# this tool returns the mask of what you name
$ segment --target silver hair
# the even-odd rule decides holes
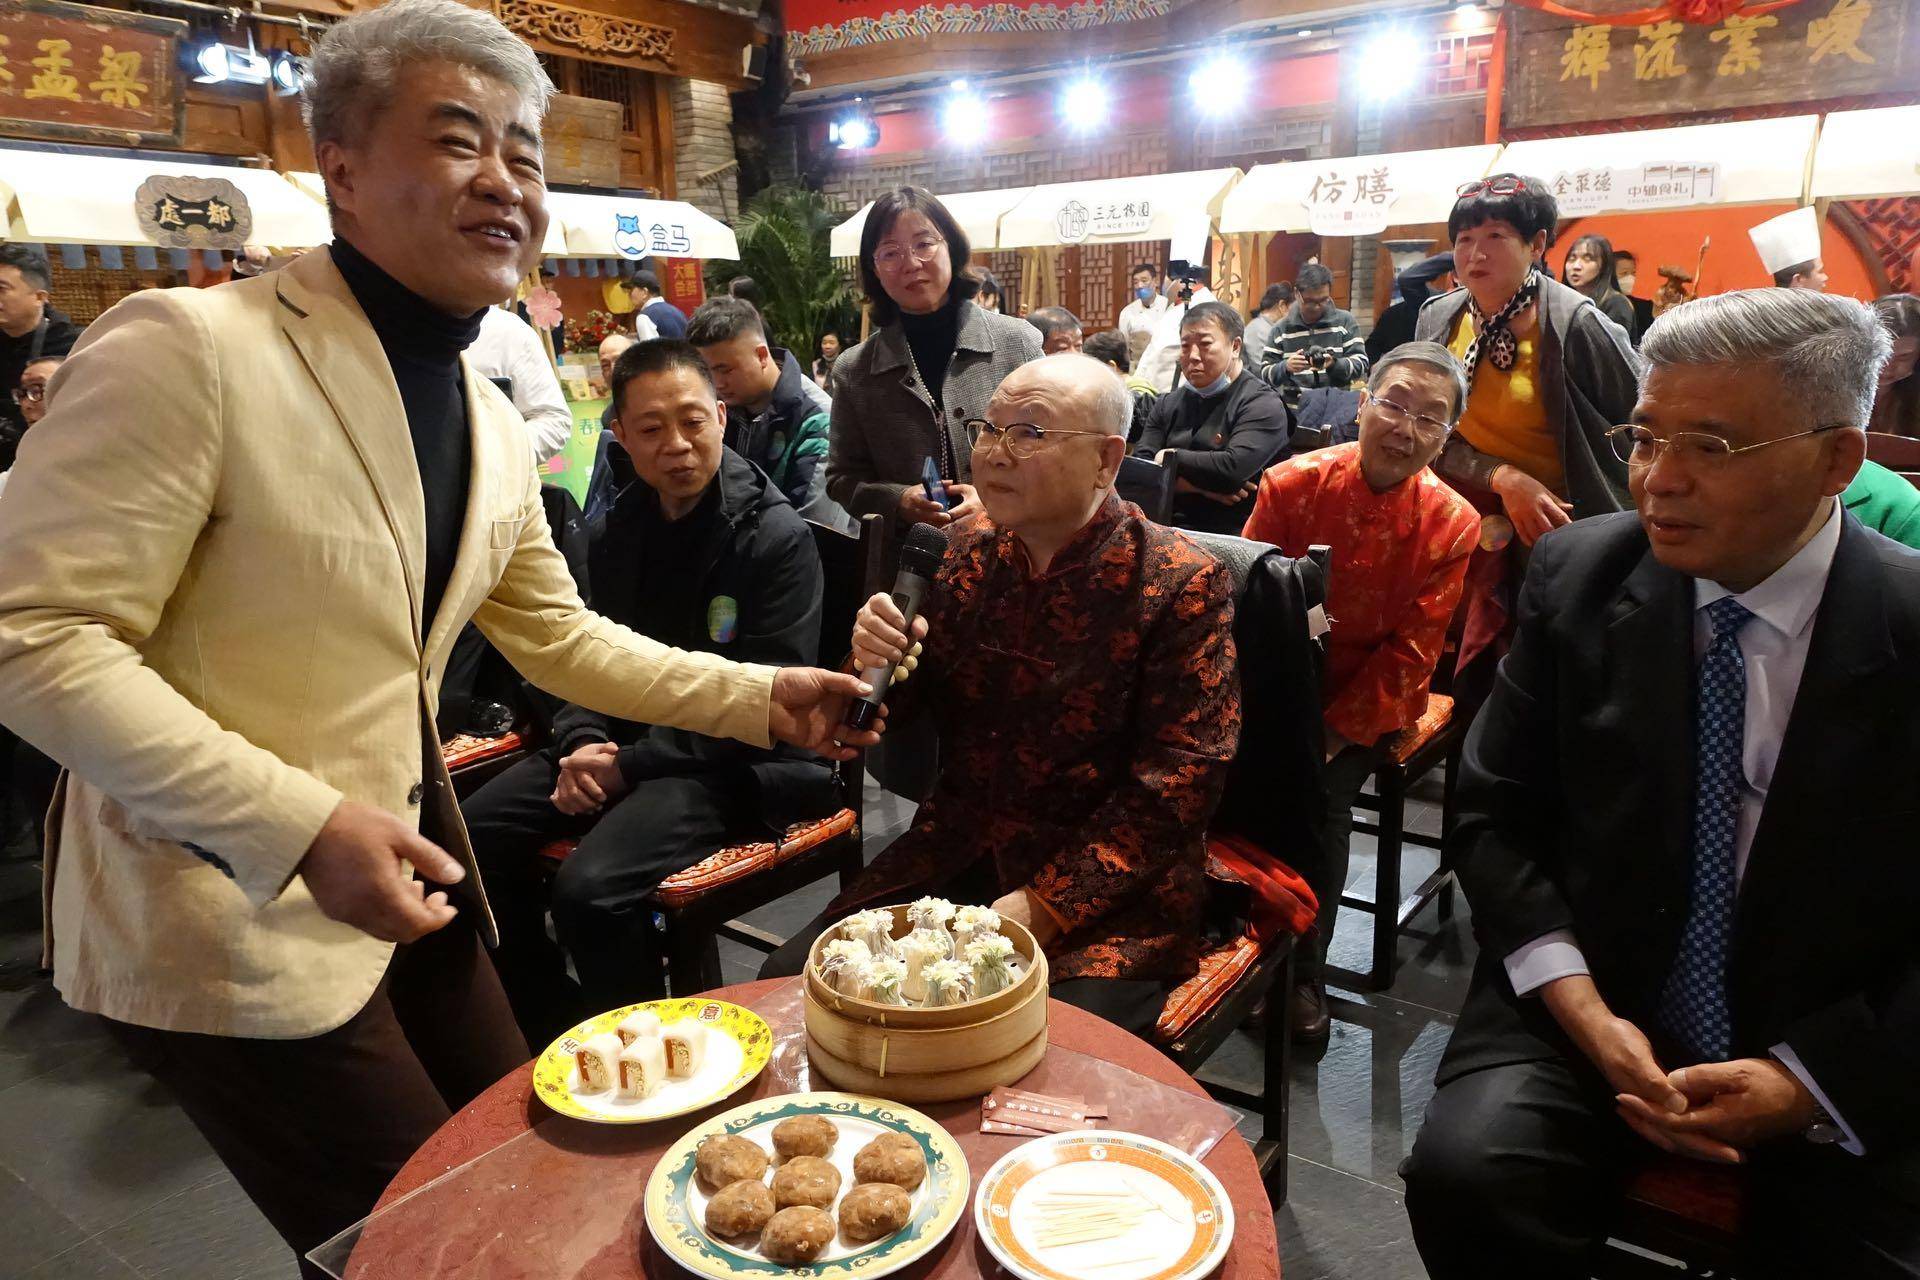
[[[1107,364],[1083,353],[1061,352],[1044,358],[1049,361],[1067,359],[1086,362],[1100,371],[1101,377],[1090,379],[1097,388],[1088,407],[1093,420],[1091,425],[1124,440],[1130,435],[1133,410],[1133,399],[1124,377]]]
[[[512,88],[544,118],[554,87],[532,49],[488,10],[471,8],[454,0],[392,0],[334,25],[319,42],[311,59],[303,96],[304,112],[314,145],[352,142],[393,99],[402,69],[417,62],[444,61],[472,69]]]
[[[1457,423],[1466,406],[1469,389],[1463,365],[1446,346],[1432,341],[1411,341],[1391,349],[1374,365],[1368,377],[1367,388],[1370,393],[1377,391],[1389,370],[1400,364],[1416,364],[1448,374],[1453,395],[1449,423]]]
[[[1723,365],[1769,366],[1776,371],[1784,391],[1801,405],[1809,425],[1865,427],[1871,417],[1879,373],[1891,355],[1891,341],[1873,309],[1853,299],[1806,290],[1774,287],[1736,291],[1686,302],[1662,314],[1645,334],[1640,351],[1649,367]]]

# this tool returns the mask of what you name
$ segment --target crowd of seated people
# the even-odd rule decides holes
[[[578,592],[602,618],[680,650],[775,667],[810,667],[819,652],[824,579],[808,521],[844,530],[861,514],[944,529],[948,547],[927,606],[910,626],[888,594],[868,598],[848,637],[847,671],[895,667],[886,730],[937,740],[912,826],[765,963],[764,976],[796,974],[818,933],[852,909],[933,894],[994,909],[1031,929],[1050,955],[1053,995],[1143,1035],[1200,958],[1208,826],[1240,742],[1242,712],[1229,570],[1181,530],[1239,535],[1297,557],[1328,546],[1320,845],[1296,853],[1319,906],[1281,1015],[1297,1040],[1327,1039],[1326,955],[1347,877],[1354,802],[1450,669],[1448,648],[1490,656],[1471,705],[1449,854],[1473,911],[1481,958],[1406,1177],[1415,1237],[1431,1275],[1575,1275],[1593,1257],[1633,1165],[1654,1151],[1748,1166],[1761,1208],[1743,1245],[1754,1274],[1916,1274],[1920,1257],[1920,1133],[1904,1085],[1920,1062],[1920,976],[1908,916],[1920,897],[1899,789],[1919,755],[1907,647],[1919,637],[1920,489],[1867,457],[1866,429],[1911,437],[1915,303],[1902,294],[1870,307],[1801,290],[1746,290],[1675,307],[1641,334],[1604,239],[1576,242],[1562,284],[1543,265],[1559,211],[1538,179],[1499,174],[1466,187],[1448,219],[1456,288],[1419,299],[1394,321],[1419,336],[1369,355],[1319,263],[1261,297],[1253,327],[1217,299],[1184,307],[1171,391],[1137,375],[1138,338],[1167,308],[1148,263],[1122,328],[1090,335],[1060,306],[1005,317],[984,303],[964,232],[938,199],[914,187],[883,194],[864,227],[859,268],[876,326],[866,340],[802,366],[743,295],[712,299],[685,318],[637,277],[642,314],[685,339],[609,337],[598,353],[612,396],[586,510],[590,545]],[[819,754],[616,716],[567,701],[543,744],[470,795],[460,808],[500,935],[492,960],[519,1028],[537,1046],[587,1014],[665,992],[661,947],[644,904],[663,879],[731,843],[770,838],[841,803]],[[1293,432],[1306,395],[1356,396],[1355,439],[1296,450]],[[1164,527],[1114,491],[1128,457],[1169,468],[1177,497]],[[29,427],[45,414],[56,357],[26,362],[15,399]],[[0,581],[0,639],[30,601],[21,582]],[[572,845],[556,871],[540,852],[558,838]]]

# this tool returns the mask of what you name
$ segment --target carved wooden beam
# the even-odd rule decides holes
[[[537,47],[546,47],[555,52],[648,69],[672,68],[675,62],[674,29],[544,0],[496,0],[496,12],[506,26]]]

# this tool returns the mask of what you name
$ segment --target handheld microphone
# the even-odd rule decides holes
[[[947,535],[939,528],[928,524],[915,524],[904,539],[899,568],[889,597],[903,615],[903,630],[911,638],[911,627],[948,547]],[[893,663],[864,670],[860,676],[871,688],[871,694],[853,703],[847,724],[857,730],[864,730],[873,722],[885,697],[895,668]]]

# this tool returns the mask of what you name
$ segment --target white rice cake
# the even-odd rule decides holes
[[[648,1098],[660,1087],[667,1075],[666,1052],[660,1039],[648,1037],[636,1040],[618,1055],[617,1069],[616,1094],[620,1099],[637,1100]]]
[[[662,1033],[661,1042],[664,1048],[667,1076],[677,1079],[690,1078],[698,1074],[705,1060],[707,1028],[694,1021],[682,1021],[667,1026]]]
[[[624,1048],[617,1034],[607,1032],[592,1037],[579,1045],[575,1052],[578,1081],[574,1092],[585,1094],[601,1093],[613,1088],[617,1077],[617,1061]]]
[[[661,1024],[659,1018],[654,1013],[644,1010],[636,1010],[621,1021],[615,1030],[623,1045],[632,1045],[636,1040],[658,1038],[661,1033]]]

